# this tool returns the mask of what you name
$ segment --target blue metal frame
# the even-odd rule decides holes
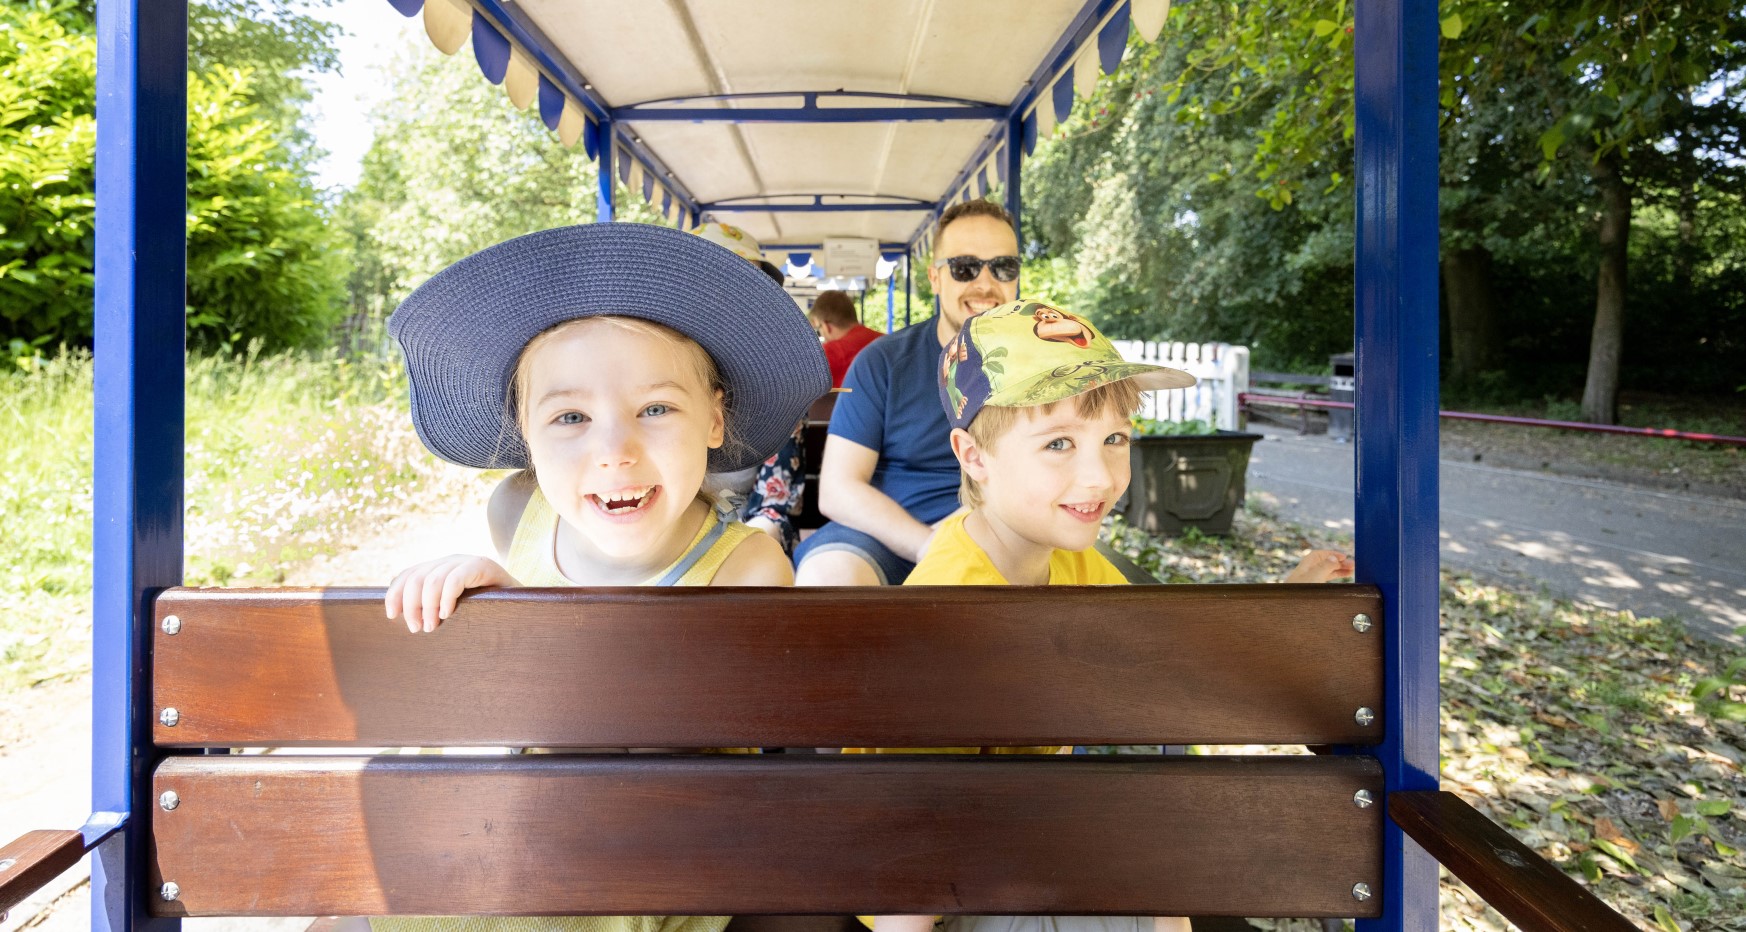
[[[1000,106],[907,108],[886,107],[824,108],[812,105],[798,108],[740,108],[736,109],[676,108],[643,109],[639,107],[614,108],[612,115],[617,120],[642,122],[739,123],[801,123],[812,124],[857,123],[988,121],[996,121],[1005,118],[1006,108]]]
[[[703,212],[744,212],[799,213],[865,212],[912,212],[937,210],[937,205],[932,202],[906,203],[848,204],[839,203],[828,204],[816,200],[811,204],[742,204],[715,202],[698,205]]]
[[[624,121],[823,124],[828,123],[985,121],[1003,119],[1007,108],[999,104],[933,95],[916,95],[874,92],[839,91],[804,91],[708,95],[657,100],[611,108],[612,118]],[[721,103],[751,100],[787,99],[802,98],[800,107],[709,108],[672,106],[681,103]],[[935,105],[921,108],[891,107],[819,107],[820,98],[835,99],[875,99]]]
[[[122,822],[124,827],[101,844],[91,861],[92,929],[102,932],[136,929],[177,932],[179,921],[147,918],[143,905],[151,771],[157,762],[150,738],[150,596],[159,588],[180,584],[182,569],[187,18],[187,0],[102,0],[97,6],[98,37],[95,272],[95,365],[94,464],[92,824]]]
[[[609,120],[601,123],[603,142],[600,146],[597,158],[597,222],[609,222],[615,220],[615,171],[616,147],[612,144],[614,125]]]
[[[180,584],[182,570],[187,0],[102,0],[98,3],[95,460],[92,816],[84,831],[96,854],[92,866],[92,925],[97,932],[177,932],[178,920],[148,918],[143,907],[150,769],[157,763],[150,739],[150,598],[158,588]],[[1437,183],[1437,15],[1435,0],[1359,0],[1356,9],[1357,282],[1357,548],[1359,580],[1379,586],[1385,602],[1386,675],[1385,740],[1377,751],[1389,791],[1436,789],[1438,764]],[[550,57],[550,43],[494,0],[472,0],[541,62],[600,122],[601,220],[612,218],[615,145],[622,145],[696,216],[698,203],[634,137],[625,133],[585,81]],[[953,196],[1003,143],[1007,207],[1018,217],[1026,109],[1122,0],[1090,0],[945,196]],[[1360,930],[1435,930],[1437,923],[1437,863],[1385,820],[1382,919],[1360,921]],[[881,243],[881,251],[905,250],[906,322],[913,288],[912,250],[945,204],[889,205],[932,212],[905,243]],[[771,243],[771,250],[813,250],[821,244]],[[888,298],[888,325],[893,322],[894,287]]]
[[[1435,0],[1360,0],[1355,9],[1357,212],[1356,273],[1356,555],[1359,581],[1379,586],[1385,602],[1385,742],[1374,751],[1384,767],[1386,792],[1438,788],[1439,680],[1438,402],[1437,11]],[[1437,930],[1438,867],[1435,861],[1386,819],[1381,919],[1359,922],[1359,930]]]
[[[938,95],[866,91],[836,90],[832,91],[796,90],[697,95],[654,99],[612,108],[615,113],[638,113],[648,110],[658,110],[675,105],[691,103],[722,103],[755,100],[803,99],[803,106],[816,108],[819,99],[875,100],[963,107],[997,107],[1004,110],[1004,105],[992,102]]]

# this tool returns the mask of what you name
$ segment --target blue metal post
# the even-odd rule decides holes
[[[1022,145],[1023,123],[1022,118],[1016,114],[1007,120],[1005,151],[1006,167],[1006,178],[1004,194],[1005,206],[1013,221],[1015,237],[1018,239],[1021,257],[1023,253],[1021,214],[1022,202],[1021,172],[1023,160]],[[1022,291],[1023,283],[1022,278],[1015,286]]]
[[[151,744],[150,650],[152,592],[181,582],[183,482],[187,0],[103,0],[97,5],[97,111],[95,283],[95,395],[92,812],[129,814],[126,828],[99,846],[91,863],[92,927],[96,932],[176,932],[179,920],[149,920],[144,909],[150,774],[156,760]]]
[[[908,327],[911,323],[911,309],[913,297],[913,270],[912,266],[913,254],[913,249],[906,245],[904,258],[905,302],[904,308],[905,312],[905,326]]]
[[[1438,787],[1438,401],[1437,52],[1438,21],[1436,0],[1360,0],[1355,9],[1357,210],[1356,405],[1356,552],[1359,581],[1379,586],[1384,597],[1386,658],[1385,739],[1379,750],[1387,791],[1432,790]],[[1437,930],[1438,871],[1436,862],[1389,821],[1384,831],[1383,918],[1361,922],[1359,930]]]
[[[895,333],[895,297],[896,269],[894,266],[887,280],[887,324],[886,333]]]
[[[614,200],[615,186],[615,128],[612,121],[602,119],[599,124],[599,136],[600,140],[597,164],[598,177],[597,186],[597,222],[612,222],[615,218]]]

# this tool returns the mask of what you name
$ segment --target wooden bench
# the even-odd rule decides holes
[[[1616,925],[1551,925],[1527,928],[1631,928],[1526,848],[1469,840],[1461,804],[1423,793],[1384,798],[1381,765],[1360,753],[1321,756],[601,755],[198,754],[203,748],[445,746],[734,748],[840,746],[929,747],[1059,744],[1315,744],[1360,751],[1384,736],[1381,597],[1371,586],[1052,588],[504,590],[473,595],[435,634],[414,636],[382,617],[381,590],[168,590],[154,601],[152,740],[165,754],[152,770],[146,871],[152,913],[162,916],[961,913],[1357,917],[1379,915],[1385,810],[1413,814],[1401,826],[1439,841],[1455,870],[1538,869],[1532,902],[1563,895]],[[0,867],[0,894],[18,892]]]

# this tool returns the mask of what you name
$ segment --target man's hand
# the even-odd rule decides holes
[[[397,575],[388,589],[385,598],[386,618],[391,619],[403,616],[410,633],[431,632],[454,612],[458,598],[465,590],[488,586],[518,586],[518,582],[499,564],[486,558],[469,555],[453,555],[415,565]]]
[[[1350,577],[1355,573],[1355,564],[1351,557],[1341,552],[1330,550],[1312,550],[1302,558],[1297,566],[1285,579],[1285,583],[1325,583],[1334,579]]]

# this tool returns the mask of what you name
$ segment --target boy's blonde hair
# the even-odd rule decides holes
[[[537,349],[561,336],[596,325],[617,327],[631,332],[654,337],[673,346],[691,373],[709,396],[714,397],[719,391],[724,423],[724,445],[735,442],[726,384],[715,361],[701,345],[678,331],[659,323],[631,317],[604,315],[567,320],[535,335],[523,348],[517,359],[510,382],[510,398],[506,399],[506,426],[511,423],[525,438],[528,412],[526,402],[531,380],[530,360]]]
[[[1026,407],[986,405],[976,414],[966,429],[979,448],[989,449],[1028,416],[1047,416],[1057,405],[1069,402],[1065,401]],[[1099,386],[1069,399],[1075,405],[1075,412],[1080,418],[1087,419],[1102,416],[1113,411],[1127,417],[1138,411],[1142,393],[1129,378]],[[966,472],[962,475],[959,498],[964,507],[975,509],[983,503],[979,484]]]

